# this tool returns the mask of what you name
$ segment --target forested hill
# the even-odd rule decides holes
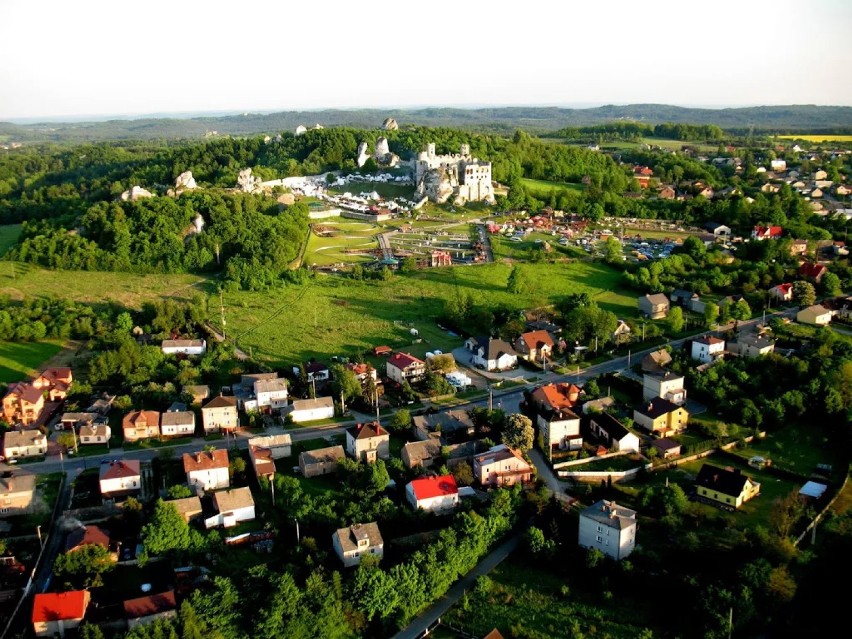
[[[852,131],[852,107],[803,105],[715,109],[688,108],[657,104],[638,104],[621,106],[609,105],[595,108],[577,109],[550,107],[503,107],[472,109],[444,108],[298,111],[189,118],[146,118],[89,122],[25,124],[0,123],[0,138],[12,141],[89,141],[115,139],[197,138],[214,131],[221,135],[243,135],[291,131],[300,125],[346,126],[376,128],[388,117],[393,117],[403,126],[457,127],[487,132],[506,132],[521,128],[534,133],[543,133],[568,127],[587,126],[620,120],[630,120],[649,124],[670,123],[713,124],[740,134],[751,130],[777,133],[830,132],[840,133]]]

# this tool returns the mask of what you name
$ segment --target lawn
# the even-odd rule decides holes
[[[413,199],[415,189],[413,184],[382,183],[376,182],[351,182],[339,187],[329,187],[328,192],[334,194],[342,194],[348,192],[354,195],[357,195],[363,192],[370,193],[374,191],[383,197],[388,198],[402,197],[408,199]]]
[[[438,328],[434,323],[444,310],[446,301],[469,293],[477,306],[490,307],[503,303],[515,308],[541,307],[571,293],[588,292],[603,307],[623,317],[637,315],[635,297],[619,290],[621,276],[618,271],[600,263],[576,262],[567,264],[530,264],[524,266],[532,283],[531,290],[522,294],[510,294],[505,288],[512,266],[504,264],[493,264],[422,270],[412,274],[396,275],[389,281],[357,281],[336,275],[317,274],[308,284],[283,288],[273,293],[238,291],[225,293],[225,314],[229,333],[235,336],[240,347],[274,366],[304,361],[312,357],[325,361],[332,355],[353,355],[383,344],[420,356],[436,348],[446,352],[462,344],[463,339]],[[409,333],[412,327],[420,331],[416,338]]]
[[[18,238],[21,234],[22,226],[21,224],[11,224],[7,225],[0,225],[0,257],[2,257],[11,247],[17,243]]]
[[[366,251],[375,250],[379,248],[376,236],[381,230],[373,224],[357,222],[344,222],[336,221],[328,223],[321,221],[314,225],[314,229],[321,227],[334,230],[337,234],[333,236],[321,236],[312,230],[309,236],[307,248],[305,252],[304,263],[309,266],[316,265],[320,266],[343,262],[353,263],[373,261],[374,257],[368,254],[347,254],[343,250],[361,250]]]
[[[44,362],[52,358],[62,349],[63,342],[55,340],[40,342],[0,342],[0,383],[16,382],[33,376]]]
[[[167,298],[179,300],[189,300],[196,294],[205,290],[205,278],[193,275],[139,275],[126,273],[75,271],[53,271],[22,263],[0,262],[0,296],[7,295],[12,299],[19,300],[28,297],[45,297],[50,296],[93,304],[113,302],[135,309],[141,308],[142,302]],[[14,277],[12,271],[14,265]]]
[[[521,182],[525,188],[530,194],[539,199],[550,197],[551,193],[558,192],[563,190],[579,192],[583,191],[585,187],[583,184],[560,182],[554,182],[525,178],[521,178]]]
[[[817,464],[831,464],[842,472],[845,468],[841,454],[836,447],[832,447],[831,441],[821,428],[806,424],[795,424],[770,433],[763,439],[755,439],[745,448],[732,451],[747,461],[750,457],[757,455],[771,459],[775,466],[807,476],[816,470]]]
[[[441,618],[447,624],[460,629],[470,636],[482,637],[495,627],[505,636],[542,637],[570,637],[568,623],[576,622],[585,637],[594,638],[624,639],[637,637],[645,627],[653,627],[654,620],[649,607],[633,600],[630,596],[620,595],[603,604],[600,591],[585,583],[581,576],[562,577],[529,564],[519,557],[513,555],[489,574],[490,583],[485,593],[474,589],[467,594],[467,607],[463,600],[452,608]],[[570,596],[562,595],[563,585],[569,589]],[[515,627],[522,632],[513,632]],[[456,636],[449,633],[443,636]]]

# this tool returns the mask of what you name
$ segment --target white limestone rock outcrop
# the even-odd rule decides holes
[[[237,182],[237,188],[242,191],[248,193],[253,193],[262,191],[261,179],[252,175],[252,168],[247,168],[240,171]]]
[[[394,118],[388,117],[382,125],[382,129],[387,131],[398,130],[399,127],[397,122]]]
[[[357,152],[357,156],[356,161],[359,168],[363,167],[366,162],[369,158],[369,154],[367,152],[368,146],[366,142],[361,142],[358,147]]]
[[[192,190],[197,188],[197,185],[191,171],[185,171],[178,176],[175,181],[175,192],[178,193],[188,190]]]
[[[295,135],[298,136],[305,134],[307,132],[307,128],[303,125],[300,125],[296,127],[295,131]]]
[[[154,194],[140,186],[136,185],[130,189],[121,193],[120,198],[123,201],[135,201],[146,198],[154,197]]]

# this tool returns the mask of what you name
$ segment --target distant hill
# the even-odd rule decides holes
[[[770,106],[719,109],[689,108],[657,104],[638,104],[622,106],[608,105],[600,107],[579,109],[550,107],[502,107],[471,109],[448,108],[333,110],[179,118],[118,119],[98,122],[48,123],[20,125],[0,122],[0,138],[15,141],[88,141],[118,139],[154,139],[199,138],[214,130],[218,135],[246,135],[292,131],[299,125],[348,126],[363,128],[378,128],[387,116],[395,118],[401,125],[442,126],[492,132],[510,132],[519,128],[540,134],[566,127],[586,126],[621,120],[637,121],[650,124],[669,123],[714,124],[728,131],[743,133],[748,131],[777,133],[820,132],[840,132],[852,129],[852,107],[804,105]]]

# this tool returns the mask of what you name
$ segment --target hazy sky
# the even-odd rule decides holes
[[[651,102],[693,106],[730,106],[772,104],[817,104],[852,105],[852,0],[713,0],[706,2],[686,0],[496,1],[450,2],[295,0],[225,2],[220,0],[0,0],[0,119],[38,117],[202,111],[267,111],[347,107],[619,104]]]

